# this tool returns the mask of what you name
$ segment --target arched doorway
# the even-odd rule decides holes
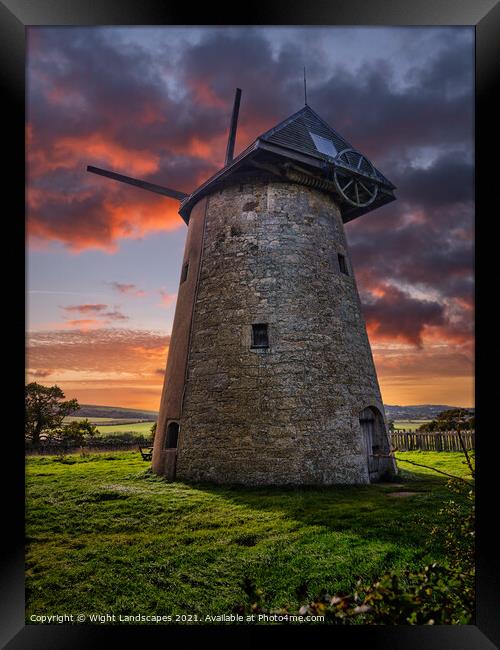
[[[176,449],[178,444],[179,423],[175,421],[170,421],[167,426],[166,434],[165,439],[165,449]]]
[[[371,406],[362,410],[359,415],[360,424],[367,455],[369,476],[370,482],[378,481],[382,474],[387,471],[391,464],[390,459],[383,457],[389,455],[390,450],[388,438],[383,417],[379,410],[375,407]]]

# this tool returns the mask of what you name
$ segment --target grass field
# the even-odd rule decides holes
[[[414,431],[423,424],[430,422],[432,420],[426,419],[420,420],[395,420],[394,423],[395,429],[402,429],[413,432]]]
[[[120,419],[109,417],[88,417],[89,421],[97,426],[98,430],[101,435],[105,435],[132,431],[140,434],[149,433],[153,424],[154,420],[148,421],[144,421],[144,419],[132,419],[128,418],[124,419]],[[86,419],[84,418],[76,418],[73,416],[69,416],[64,418],[65,423],[78,419]]]
[[[319,594],[322,589],[334,592],[352,589],[357,578],[375,579],[383,570],[422,566],[424,545],[441,506],[450,497],[445,478],[428,470],[400,463],[401,473],[398,484],[312,488],[250,488],[169,483],[151,474],[137,452],[109,452],[87,456],[29,457],[26,464],[27,600],[27,622],[31,614],[89,613],[190,615],[226,614],[249,600],[242,583],[249,578],[264,592],[267,607],[296,606]],[[433,465],[451,473],[463,475],[467,472],[460,453],[400,452],[397,457]],[[442,548],[429,548],[427,559],[442,559]],[[411,497],[390,496],[399,491],[415,492]]]
[[[126,432],[133,432],[138,434],[149,435],[151,432],[151,428],[153,424],[153,420],[149,422],[145,422],[122,424],[98,425],[98,429],[100,436],[108,436],[114,434]]]
[[[104,424],[116,421],[116,418],[106,417],[89,417],[91,418],[78,417],[75,415],[71,416],[67,416],[63,418],[63,423],[68,423],[75,420],[79,420],[88,419],[91,423],[96,424]]]

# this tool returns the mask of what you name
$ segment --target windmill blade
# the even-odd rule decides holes
[[[185,193],[141,180],[92,166],[87,166],[87,171],[121,182],[128,184],[159,194],[182,201],[189,195]]]
[[[225,166],[227,166],[233,159],[236,135],[237,124],[238,118],[241,95],[241,89],[237,88],[236,90],[230,126],[228,141],[225,160]]]

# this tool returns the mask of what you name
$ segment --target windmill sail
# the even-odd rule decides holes
[[[237,126],[240,102],[241,98],[241,89],[237,88],[235,94],[233,109],[230,126],[227,148],[226,152],[225,165],[226,167],[233,160]]]
[[[137,179],[93,166],[87,166],[87,171],[119,181],[131,185],[181,201],[190,195],[183,192],[148,182],[143,180]]]

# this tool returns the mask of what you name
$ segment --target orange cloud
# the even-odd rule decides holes
[[[80,402],[157,409],[159,405],[170,337],[162,333],[136,330],[102,328],[98,329],[31,332],[28,337],[28,349],[29,375],[49,385],[56,383],[62,387],[68,397],[76,397]],[[474,402],[473,383],[473,363],[470,355],[459,346],[449,346],[417,350],[412,345],[392,342],[388,344],[373,343],[373,353],[384,401],[390,404],[447,403],[459,406],[472,406]]]
[[[105,323],[101,320],[93,319],[72,319],[74,320],[69,320],[60,327],[78,328],[83,331],[87,331],[91,329],[104,327]]]
[[[134,353],[139,355],[142,359],[146,359],[149,364],[149,361],[155,361],[157,362],[165,360],[165,354],[163,348],[147,347],[142,345],[138,345],[128,348]],[[156,368],[154,372],[156,373]]]
[[[164,290],[160,290],[159,292],[161,297],[160,306],[167,308],[168,308],[175,304],[177,297],[177,293],[169,293]]]
[[[126,172],[130,175],[145,175],[155,172],[159,165],[159,156],[147,151],[127,148],[107,137],[103,133],[95,132],[91,134],[79,135],[68,135],[54,139],[51,148],[47,150],[33,146],[33,135],[28,147],[30,172],[33,178],[59,168],[73,168],[80,165],[85,169],[85,160],[89,165],[94,161],[117,170]],[[33,133],[30,125],[28,125],[29,133]]]
[[[82,403],[92,403],[158,409],[163,381],[157,369],[165,365],[170,337],[159,332],[106,328],[100,329],[29,332],[27,356],[30,376],[40,378],[40,383],[59,384],[68,397],[76,397]]]
[[[156,361],[159,357],[165,359],[170,337],[165,334],[154,331],[110,328],[104,328],[97,331],[82,332],[78,331],[33,331],[28,333],[28,355],[29,367],[36,370],[59,369],[68,369],[76,371],[93,371],[106,372],[111,370],[122,372],[154,372],[158,367],[158,363],[150,363],[147,355],[153,355],[151,361]]]
[[[400,404],[407,405],[430,404],[448,404],[453,406],[474,407],[475,403],[474,392],[474,381],[471,376],[461,377],[448,377],[445,382],[441,376],[419,378],[408,376],[399,376],[395,378],[386,377],[379,375],[379,381],[383,400],[385,404]]]
[[[472,350],[474,346],[474,342],[471,324],[462,327],[459,323],[455,326],[452,324],[447,324],[443,326],[428,326],[425,330],[424,340],[426,345],[439,344],[453,346],[459,346],[467,349]]]
[[[227,102],[218,97],[211,86],[210,83],[201,79],[189,78],[186,81],[186,85],[193,93],[195,100],[201,104],[209,108],[219,108],[227,111]]]
[[[141,201],[137,198],[127,201],[115,196],[103,200],[103,208],[110,221],[111,236],[113,240],[124,238],[139,238],[149,233],[165,230],[173,230],[182,227],[184,223],[178,214],[178,203],[170,199],[161,198],[147,201]]]
[[[474,380],[472,355],[463,346],[444,343],[437,345],[425,340],[424,348],[417,350],[412,346],[391,342],[386,344],[372,343],[373,354],[384,403],[389,404],[410,404],[438,403],[469,407],[474,405]]]
[[[67,245],[71,252],[76,253],[92,248],[111,253],[118,251],[118,241],[123,238],[140,238],[154,232],[174,230],[186,226],[178,214],[178,203],[171,199],[167,199],[129,188],[122,185],[116,196],[105,197],[102,202],[78,198],[70,199],[67,208],[68,220],[58,221],[40,218],[35,210],[28,219],[27,230],[31,242],[37,245],[44,241],[57,241]],[[78,212],[80,216],[70,219],[69,215],[73,212]],[[63,213],[64,207],[59,203],[58,211]],[[107,187],[108,192],[116,191]],[[110,183],[114,181],[102,181]]]

